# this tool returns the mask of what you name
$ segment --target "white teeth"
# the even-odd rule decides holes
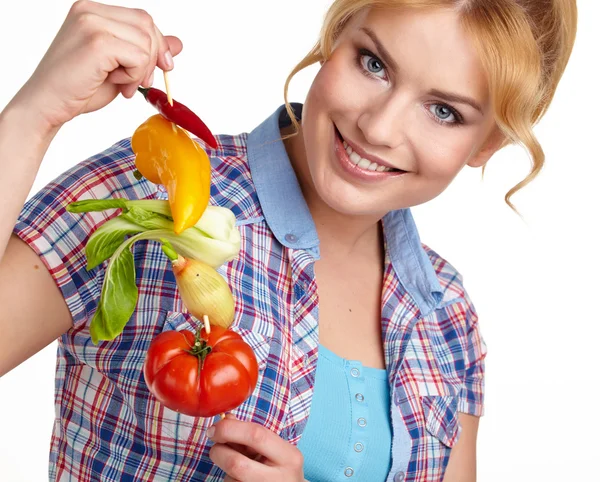
[[[370,166],[371,162],[365,159],[360,159],[357,165],[359,167],[366,170]],[[354,152],[353,154],[355,154]]]
[[[360,157],[357,153],[353,151],[346,141],[343,141],[343,145],[348,155],[351,162],[356,165],[360,168],[371,171],[387,172],[394,170],[385,166],[380,165],[376,163]]]

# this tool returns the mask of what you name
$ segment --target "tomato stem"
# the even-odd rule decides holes
[[[193,345],[190,345],[190,349],[185,351],[194,356],[198,357],[199,360],[198,369],[199,374],[203,367],[205,359],[212,350],[212,348],[205,339],[201,338],[201,330],[197,330],[195,336],[195,340]]]

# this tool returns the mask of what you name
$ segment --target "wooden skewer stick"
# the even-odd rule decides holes
[[[207,335],[211,334],[210,333],[210,323],[208,315],[203,315],[204,328]],[[224,412],[220,414],[221,419],[222,421],[225,417],[226,413]]]
[[[168,101],[171,106],[173,105],[173,101],[170,93],[170,89],[168,77],[168,73],[167,71],[163,71],[164,77],[165,87],[168,100]]]
[[[210,323],[208,315],[203,315],[204,328],[207,335],[211,334],[210,333]],[[222,412],[220,415],[221,420],[225,419],[226,412]]]

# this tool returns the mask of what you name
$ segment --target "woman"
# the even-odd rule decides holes
[[[139,242],[134,248],[140,293],[137,309],[121,336],[111,342],[90,344],[89,323],[98,302],[104,267],[87,272],[83,247],[92,232],[108,218],[104,213],[80,217],[65,211],[68,202],[91,197],[166,198],[163,190],[133,175],[133,156],[128,139],[70,170],[22,207],[46,149],[59,128],[78,114],[102,108],[120,93],[130,99],[139,85],[150,86],[155,66],[169,71],[182,44],[176,37],[163,37],[146,12],[78,1],[36,72],[3,112],[0,121],[0,158],[10,160],[3,178],[5,208],[0,223],[0,290],[15,292],[0,319],[13,321],[2,329],[2,374],[58,337],[57,416],[51,451],[50,477],[55,480],[262,480],[383,480],[462,481],[475,479],[475,443],[483,402],[483,361],[485,354],[474,309],[455,268],[420,242],[409,208],[439,196],[464,166],[482,167],[503,144],[521,142],[535,161],[530,176],[508,193],[507,198],[537,175],[544,157],[531,129],[547,109],[570,54],[575,34],[575,1],[335,1],[327,15],[319,43],[293,72],[318,61],[322,64],[304,104],[283,105],[249,134],[219,136],[217,149],[205,148],[213,160],[212,203],[234,210],[243,241],[239,256],[222,269],[237,301],[234,328],[255,349],[261,369],[258,386],[250,398],[223,421],[186,417],[160,406],[149,394],[141,370],[148,343],[162,330],[191,328],[196,322],[185,311],[157,244]],[[37,293],[35,304],[26,291]]]

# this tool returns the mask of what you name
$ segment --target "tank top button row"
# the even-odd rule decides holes
[[[369,409],[364,396],[365,388],[365,380],[361,370],[362,366],[360,362],[352,361],[346,361],[346,371],[349,387],[353,395],[352,406],[352,410],[354,421],[351,435],[353,451],[348,455],[348,466],[345,467],[344,474],[346,478],[352,478],[357,472],[362,464],[367,441],[367,435],[366,428],[368,424]]]

